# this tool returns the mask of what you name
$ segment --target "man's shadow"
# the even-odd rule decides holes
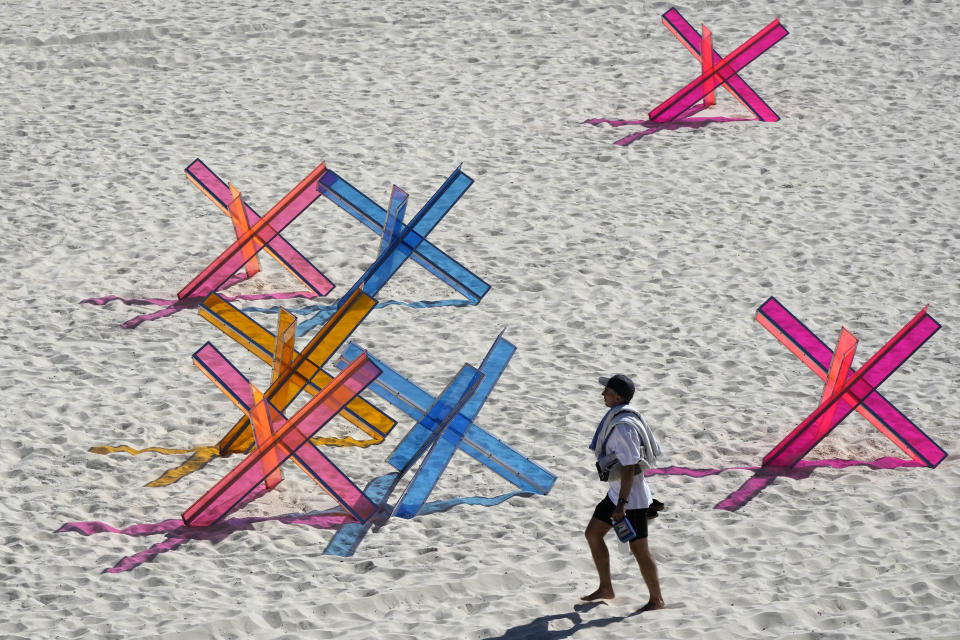
[[[624,616],[613,616],[584,622],[580,613],[589,611],[606,603],[592,602],[574,605],[573,612],[542,616],[528,623],[509,629],[499,636],[490,636],[484,640],[559,640],[570,637],[584,629],[608,626],[644,612],[642,608]],[[568,629],[558,630],[549,630],[549,623],[565,619],[571,621],[574,625]]]

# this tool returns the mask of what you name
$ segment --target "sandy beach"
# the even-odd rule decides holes
[[[377,2],[81,3],[7,3],[2,14],[0,260],[8,281],[0,296],[0,477],[0,638],[180,639],[375,638],[546,640],[622,637],[733,639],[960,638],[960,469],[953,454],[935,468],[906,464],[906,455],[859,414],[849,416],[805,457],[806,465],[776,480],[734,511],[714,508],[752,477],[766,453],[818,406],[824,382],[756,321],[756,310],[772,295],[832,348],[844,326],[860,339],[854,366],[860,366],[924,308],[943,327],[882,384],[881,394],[950,455],[958,452],[960,319],[957,119],[960,6],[929,0],[615,2]],[[123,323],[161,308],[122,300],[170,299],[236,239],[230,220],[184,177],[184,168],[198,158],[241,191],[246,202],[263,214],[321,162],[385,208],[394,184],[409,192],[408,221],[458,166],[475,182],[429,236],[429,241],[491,286],[474,305],[411,260],[399,268],[351,339],[435,396],[465,364],[478,365],[500,331],[517,349],[475,422],[557,478],[548,495],[526,494],[462,452],[456,453],[419,516],[378,520],[349,557],[324,554],[346,519],[316,483],[291,464],[281,485],[212,530],[185,532],[179,516],[242,459],[224,456],[166,486],[144,486],[191,455],[96,453],[92,447],[191,449],[214,445],[241,413],[190,359],[209,340],[261,389],[270,385],[270,368],[190,309],[123,328]],[[626,547],[609,535],[616,599],[581,604],[598,580],[582,532],[604,491],[587,446],[604,409],[597,376],[625,372],[638,384],[636,400],[665,451],[648,485],[668,507],[649,527],[667,609],[640,614],[648,591]],[[337,286],[326,297],[256,298],[305,288],[270,257],[259,274],[223,292],[260,324],[275,330],[278,304],[305,319],[337,301],[376,258],[381,238],[335,205],[320,198],[282,234]],[[778,16],[790,34],[739,74],[781,116],[779,122],[723,121],[751,115],[724,90],[702,115],[718,121],[665,128],[621,147],[613,143],[645,126],[586,124],[587,120],[637,121],[700,73],[699,63],[659,21],[673,5],[694,25],[708,24],[717,51],[730,52]],[[392,471],[387,458],[415,422],[366,392],[398,424],[381,445],[322,449],[360,487]],[[341,420],[328,433],[356,436]]]

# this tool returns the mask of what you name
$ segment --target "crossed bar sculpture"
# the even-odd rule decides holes
[[[350,555],[376,516],[412,518],[421,512],[456,452],[461,450],[526,493],[547,494],[557,478],[479,426],[475,420],[517,348],[499,334],[478,367],[465,363],[440,394],[431,394],[348,339],[377,305],[376,297],[409,257],[473,303],[479,302],[490,286],[426,239],[474,182],[458,166],[408,224],[404,222],[408,195],[394,186],[387,209],[381,208],[322,163],[262,217],[244,202],[239,191],[197,160],[187,167],[187,176],[233,221],[237,239],[177,294],[180,301],[202,298],[199,315],[272,368],[269,385],[261,389],[209,341],[194,353],[193,362],[237,405],[242,414],[213,447],[167,474],[173,479],[195,470],[212,457],[245,454],[238,464],[205,492],[181,516],[186,527],[211,527],[283,481],[283,465],[291,459],[335,500],[348,519],[324,553]],[[948,454],[877,391],[879,386],[941,327],[924,308],[858,369],[852,366],[858,340],[844,327],[833,351],[774,298],[770,297],[757,311],[758,321],[826,382],[817,407],[764,457],[758,474],[716,507],[734,511],[775,479],[778,470],[793,468],[852,412],[857,411],[919,464],[935,468]],[[327,312],[318,311],[301,322],[283,308],[278,311],[276,334],[258,323],[219,292],[231,282],[259,273],[258,253],[265,250],[320,296],[330,292],[334,286],[279,233],[322,195],[382,236],[376,258]],[[651,120],[672,118],[698,101],[713,102],[713,90],[724,85],[764,120],[777,117],[736,73],[787,34],[776,19],[725,58],[713,51],[710,31],[699,34],[673,9],[663,19],[701,60],[701,75],[651,112]],[[321,445],[368,446],[381,444],[392,433],[398,421],[359,395],[369,390],[415,422],[386,461],[396,471],[372,480],[363,490],[320,449]],[[336,415],[366,434],[367,440],[317,435]],[[316,328],[313,337],[298,352],[295,338]],[[403,480],[409,480],[393,508],[387,501]],[[291,409],[302,392],[311,396],[297,411]],[[324,370],[338,352],[337,374]]]
[[[374,297],[410,256],[418,256],[431,273],[455,285],[468,280],[461,290],[466,295],[483,295],[485,283],[428,243],[426,238],[474,181],[457,168],[407,226],[402,223],[408,194],[394,186],[388,210],[379,209],[340,178],[318,169],[297,187],[317,185],[317,193],[335,194],[337,204],[366,212],[366,219],[374,221],[383,237],[377,258],[335,305],[335,313],[322,321],[318,314],[305,321],[309,328],[323,322],[307,346],[298,354],[294,345],[298,331],[296,318],[281,309],[275,336],[216,293],[216,279],[202,274],[185,291],[210,291],[200,310],[202,316],[272,366],[272,383],[262,392],[209,342],[194,353],[194,362],[245,414],[216,445],[218,455],[249,451],[242,462],[183,513],[183,521],[190,526],[211,526],[252,498],[277,486],[282,479],[281,464],[291,458],[312,477],[359,523],[367,522],[383,505],[385,497],[377,505],[319,450],[311,439],[338,412],[380,443],[396,422],[358,396],[384,370],[365,353],[351,352],[352,360],[334,377],[321,368],[377,304]],[[393,513],[410,518],[418,513],[469,429],[475,430],[481,440],[496,441],[472,423],[516,348],[500,335],[478,369],[466,364],[444,392],[416,415],[417,422],[389,461],[399,472],[397,481],[422,458]],[[549,490],[556,479],[501,443],[496,449],[507,464],[539,469],[538,483],[515,484],[542,494]],[[212,274],[225,273],[227,261],[236,270],[256,254],[240,241],[204,271]],[[288,420],[283,413],[304,389],[314,396]],[[243,238],[256,235],[255,231],[270,223],[266,215]],[[504,469],[504,463],[491,461],[490,467]],[[213,178],[206,178],[205,184],[217,186]],[[272,238],[261,236],[263,247]],[[405,388],[416,386],[402,378]],[[392,380],[400,376],[390,369]]]
[[[729,54],[723,58],[712,48],[712,33],[705,26],[701,37],[676,9],[672,8],[662,16],[662,22],[691,52],[701,63],[701,74],[665,101],[650,111],[649,119],[654,122],[665,122],[679,117],[702,99],[706,106],[715,104],[714,90],[720,86],[725,88],[755,114],[761,121],[775,121],[780,119],[753,90],[739,77],[737,73],[786,36],[788,32],[776,18]]]
[[[693,117],[700,111],[716,104],[716,89],[722,87],[755,115],[757,120],[767,122],[778,121],[779,117],[755,91],[739,76],[739,72],[778,42],[788,35],[788,31],[775,19],[729,54],[723,57],[713,49],[713,33],[703,24],[701,34],[674,7],[661,16],[662,23],[690,52],[700,64],[700,75],[669,98],[652,109],[647,120],[618,120],[595,118],[587,120],[589,124],[608,124],[615,127],[630,125],[644,125],[646,128],[623,137],[613,144],[625,147],[640,138],[665,129],[696,128],[715,122],[725,122],[750,119],[718,116],[708,117]]]
[[[843,327],[836,349],[832,351],[775,298],[771,297],[757,310],[757,320],[826,382],[817,407],[764,457],[760,470],[739,489],[717,505],[718,509],[737,510],[774,480],[778,470],[791,468],[801,460],[851,413],[857,411],[915,461],[934,468],[947,456],[946,452],[880,394],[877,388],[901,365],[917,351],[941,326],[924,308],[857,370],[852,367],[852,360],[859,340]]]
[[[377,304],[375,297],[409,257],[475,304],[490,289],[488,284],[427,241],[427,237],[474,182],[458,166],[408,224],[403,221],[409,196],[395,185],[385,210],[321,164],[262,217],[243,201],[240,192],[197,159],[186,168],[187,177],[234,222],[237,239],[177,294],[180,301],[203,297],[199,315],[272,367],[270,384],[261,389],[209,341],[194,353],[193,362],[238,406],[242,415],[214,447],[199,447],[185,464],[164,474],[164,485],[198,469],[215,456],[246,454],[239,464],[195,501],[182,515],[188,527],[209,527],[264,493],[277,487],[283,479],[282,465],[291,459],[315,480],[358,525],[384,509],[389,493],[379,489],[372,500],[318,447],[323,445],[368,446],[383,442],[397,422],[359,394],[384,371],[376,360],[351,346],[348,362],[341,358],[336,376],[322,369]],[[442,393],[435,398],[389,368],[389,381],[415,396],[419,404],[405,412],[416,421],[388,462],[397,470],[391,489],[411,470],[411,477],[393,514],[409,518],[419,513],[455,451],[462,448],[481,460],[478,447],[485,447],[486,464],[525,491],[547,493],[556,478],[475,425],[473,421],[504,370],[516,348],[500,334],[478,369],[466,364]],[[279,233],[322,195],[382,235],[374,262],[331,307],[332,314],[318,312],[301,322],[281,307],[275,335],[218,292],[237,278],[256,276],[259,271],[258,252],[266,251],[318,294],[327,294],[334,286]],[[318,432],[338,414],[369,436],[366,440],[317,436]],[[313,338],[298,352],[295,345],[297,336],[316,328]],[[285,415],[302,392],[312,397],[289,417]]]

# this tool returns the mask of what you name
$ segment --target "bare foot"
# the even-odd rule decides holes
[[[665,602],[661,599],[656,601],[652,600],[648,601],[640,610],[641,613],[648,611],[662,609],[666,607]]]
[[[614,593],[612,589],[607,589],[599,588],[594,592],[588,595],[582,596],[580,600],[586,601],[590,601],[606,599],[610,599],[614,598]]]

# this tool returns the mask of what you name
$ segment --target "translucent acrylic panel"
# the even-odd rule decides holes
[[[193,354],[192,359],[196,366],[202,371],[243,411],[247,412],[255,403],[254,398],[255,394],[253,386],[247,378],[211,343],[207,342]]]
[[[353,290],[346,298],[342,300],[337,310],[322,326],[304,349],[302,355],[317,367],[323,366],[348,338],[375,306],[377,301],[370,295],[358,290]]]
[[[857,411],[913,459],[932,467],[936,466],[946,457],[947,453],[884,397],[879,391],[875,391],[863,400]],[[831,349],[776,299],[771,297],[758,309],[757,320],[819,376],[825,380],[832,355]],[[928,316],[924,320],[931,335],[941,326]],[[851,396],[850,401],[856,401]]]
[[[672,8],[663,15],[662,19],[663,23],[686,47],[699,61],[705,55],[712,57],[713,67],[722,61],[722,57],[711,47],[704,47],[701,36],[676,9]],[[779,120],[779,116],[772,110],[760,96],[756,94],[748,84],[737,75],[731,75],[722,86],[762,121],[770,122]]]
[[[488,284],[437,248],[427,240],[423,240],[410,257],[456,291],[471,301],[479,302],[490,288]],[[375,232],[383,236],[386,224],[387,212],[344,179],[333,171],[328,171],[321,179],[318,187],[323,195]],[[397,228],[396,233],[401,233],[405,227],[401,224]]]
[[[271,380],[275,382],[279,377],[292,373],[292,367],[295,357],[299,355],[295,349],[296,330],[297,324],[295,316],[282,308],[278,311],[278,326],[273,357],[273,368]],[[293,400],[285,398],[280,394],[276,394],[273,402],[275,406],[282,404],[287,405]],[[294,385],[287,385],[285,389],[290,389]],[[290,377],[296,379],[298,375],[294,374]]]
[[[875,392],[877,386],[898,367],[938,329],[939,325],[927,316],[924,309],[889,341],[837,390],[830,400],[823,403],[791,432],[789,436],[763,459],[764,466],[791,466],[804,457],[815,445],[853,410],[857,404]],[[816,423],[827,411],[834,411],[833,418],[822,424]]]
[[[501,331],[482,360],[479,369],[484,376],[476,391],[463,407],[461,414],[468,420],[468,424],[477,418],[481,409],[505,370],[510,360],[516,351],[516,347],[503,337],[503,331]]]
[[[327,295],[334,289],[333,283],[279,234],[267,243],[264,250],[318,295]],[[186,168],[185,172],[189,180],[224,212],[232,215],[228,207],[232,196],[231,186],[224,182],[198,158]],[[244,203],[243,211],[248,227],[256,225],[261,218],[250,206]]]
[[[383,254],[390,246],[395,238],[403,228],[403,221],[408,198],[408,194],[397,186],[393,186],[390,202],[383,228],[380,247],[378,251],[378,255]]]
[[[266,363],[272,363],[275,347],[276,337],[267,329],[248,316],[217,293],[212,293],[203,302],[199,308],[199,315],[246,348]]]
[[[280,427],[280,422],[272,420],[272,415],[268,408],[268,403],[264,402],[263,395],[257,390],[254,390],[254,403],[249,413],[257,448],[266,447],[275,430]],[[264,477],[265,490],[272,490],[284,479],[280,467],[283,461],[278,447],[270,447],[260,459],[261,471]]]
[[[242,239],[244,235],[249,232],[250,225],[246,216],[240,192],[231,185],[229,185],[231,198],[228,209],[234,227],[237,240]],[[245,270],[247,277],[252,277],[260,272],[260,267],[259,262],[256,256],[256,251],[252,245],[247,245],[242,249],[243,256],[246,261]]]
[[[771,297],[758,309],[757,320],[782,343],[822,379],[826,379],[828,369],[832,356],[832,350],[801,322],[775,299]]]
[[[402,469],[412,463],[435,434],[426,422],[420,422],[435,400],[431,395],[373,356],[368,354],[381,370],[381,375],[368,388],[418,422],[393,452],[388,462],[397,469]],[[477,460],[523,490],[538,493],[547,493],[556,481],[556,477],[477,425],[471,423],[459,448]],[[336,366],[342,369],[364,351],[358,346],[352,343],[347,346]]]
[[[831,364],[826,382],[821,397],[820,404],[828,402],[843,384],[848,380],[852,363],[859,340],[843,327]],[[812,435],[818,440],[822,438],[832,422],[836,409],[835,405],[830,409],[826,410],[818,419],[812,429]]]
[[[714,90],[717,85],[716,78],[712,73],[714,62],[711,55],[705,55],[701,57],[701,74],[706,76],[704,102],[704,106],[712,106],[716,104],[715,92]],[[704,25],[702,25],[702,45],[705,51],[709,52],[713,52],[712,39],[712,32]]]
[[[230,246],[186,286],[178,294],[179,299],[198,297],[205,297],[218,289],[237,271],[245,264],[244,251],[253,246],[255,252],[276,238],[284,228],[317,199],[316,185],[326,168],[321,164],[283,198],[242,237]]]
[[[779,19],[775,19],[760,31],[727,56],[715,64],[710,72],[699,76],[667,100],[653,109],[649,114],[650,120],[661,122],[674,119],[705,96],[707,82],[715,79],[721,82],[725,82],[788,34],[787,30],[780,25]]]
[[[680,13],[676,8],[672,8],[662,15],[661,20],[664,25],[688,50],[700,62],[702,45],[701,43],[702,37],[696,30]]]
[[[316,396],[309,401],[289,420],[284,420],[281,412],[264,400],[268,419],[274,424],[273,433],[270,439],[247,456],[228,474],[184,513],[183,520],[188,526],[206,526],[214,524],[225,516],[265,479],[263,461],[277,449],[280,464],[306,443],[313,434],[335,415],[379,374],[379,369],[362,355]]]

